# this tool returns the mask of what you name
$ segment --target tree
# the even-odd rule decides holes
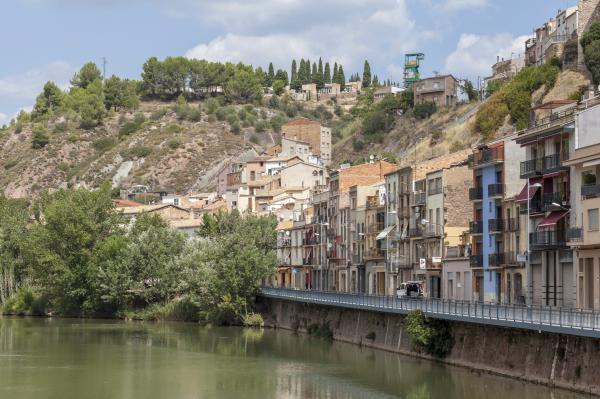
[[[262,97],[262,89],[261,84],[253,73],[243,69],[235,72],[234,77],[226,83],[225,90],[226,98],[233,101],[242,102],[240,103],[259,101]]]
[[[145,94],[151,97],[156,98],[163,92],[165,79],[164,74],[164,69],[162,63],[158,61],[156,57],[151,57],[143,64],[142,81],[142,89]]]
[[[29,216],[27,210],[27,205],[26,201],[9,199],[0,194],[0,302],[4,302],[15,293],[19,286],[25,282],[27,273],[26,264],[24,257],[24,248],[27,244],[27,228],[29,220]]]
[[[38,123],[33,126],[32,133],[32,149],[39,149],[45,147],[49,142],[49,136],[47,130],[42,124]]]
[[[367,60],[365,60],[363,70],[362,85],[364,88],[368,88],[371,84],[371,71],[370,66]]]
[[[126,85],[119,77],[113,75],[107,79],[104,85],[104,102],[107,109],[113,109],[116,111],[123,106],[127,94]]]
[[[335,83],[339,83],[342,90],[343,90],[345,86],[346,80],[344,73],[343,67],[341,64],[338,69],[338,81]]]
[[[93,127],[101,123],[106,113],[104,102],[104,95],[101,81],[99,79],[89,84],[86,88],[76,88],[72,89],[66,101],[67,107],[77,112],[81,119],[81,126],[84,128],[88,128]]]
[[[297,90],[299,89],[298,75],[297,68],[296,60],[294,59],[292,62],[291,68],[291,72],[290,85],[292,89]]]
[[[278,68],[277,72],[274,77],[274,80],[278,80],[284,82],[284,83],[286,87],[289,83],[289,81],[287,71],[279,69]]]
[[[594,84],[598,85],[600,82],[600,40],[596,40],[589,43],[584,49],[585,61],[586,65],[592,76]]]
[[[33,111],[33,116],[34,118],[45,115],[50,112],[52,112],[62,106],[64,102],[65,95],[62,91],[56,84],[51,81],[49,81],[44,85],[42,93],[36,98],[36,102]]]
[[[101,80],[102,74],[94,62],[89,62],[84,64],[78,73],[75,74],[71,81],[72,87],[85,89],[92,83],[97,80]]]
[[[273,82],[272,89],[273,87],[273,92],[278,96],[282,94],[283,94],[286,84],[284,81],[277,79]]]
[[[272,86],[273,82],[275,79],[275,75],[274,68],[272,63],[273,62],[269,63],[268,71],[265,82],[265,86],[270,87]]]
[[[374,87],[379,87],[380,85],[379,80],[377,75],[374,75],[371,85]]]
[[[338,67],[337,62],[334,63],[334,64],[332,80],[332,83],[338,83],[339,78]]]
[[[324,83],[328,84],[331,83],[331,76],[330,65],[328,61],[325,65],[324,70]]]
[[[467,95],[469,102],[471,102],[477,100],[479,96],[479,93],[475,89],[472,82],[469,80],[465,80],[462,86],[461,87],[461,91],[465,94]]]

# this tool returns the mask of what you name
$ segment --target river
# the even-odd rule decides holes
[[[0,318],[0,398],[37,399],[117,399],[140,398],[146,399],[261,398],[337,398],[476,399],[579,399],[585,396],[494,376],[477,374],[466,370],[339,342],[330,342],[285,331],[201,327],[193,324],[166,323],[162,324],[96,320]]]

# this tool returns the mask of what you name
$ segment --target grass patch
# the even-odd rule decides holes
[[[148,156],[152,153],[152,148],[147,146],[145,146],[139,145],[141,146],[137,146],[121,151],[121,153],[120,153],[123,158],[127,160],[131,160],[135,158],[144,158]]]
[[[94,149],[99,153],[103,153],[109,150],[115,146],[117,145],[117,141],[115,138],[111,137],[106,137],[108,138],[103,138],[96,140],[93,144]]]

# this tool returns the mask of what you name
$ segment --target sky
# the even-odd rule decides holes
[[[373,73],[383,80],[389,78],[400,83],[405,52],[423,52],[426,56],[420,73],[425,76],[435,73],[451,73],[460,78],[476,79],[489,75],[497,56],[508,58],[522,54],[525,39],[532,35],[533,29],[555,15],[557,11],[576,4],[576,0],[205,0],[11,0],[0,5],[0,39],[2,59],[0,63],[0,125],[6,123],[22,109],[30,110],[45,81],[51,80],[67,90],[70,79],[82,64],[91,60],[100,66],[106,57],[106,74],[139,79],[143,63],[150,57],[184,56],[219,61],[242,62],[265,68],[272,61],[276,68],[290,69],[291,59],[307,58],[342,63],[347,78],[353,72],[362,72],[363,61],[368,58]]]

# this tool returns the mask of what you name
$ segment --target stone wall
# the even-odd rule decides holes
[[[452,322],[451,329],[455,344],[449,356],[441,360],[413,350],[410,338],[404,329],[404,316],[374,312],[361,311],[273,299],[259,298],[258,307],[264,318],[267,326],[305,332],[312,326],[328,325],[334,339],[402,354],[424,358],[471,369],[476,372],[487,372],[536,383],[600,395],[600,340],[595,339],[497,327],[468,323]]]

